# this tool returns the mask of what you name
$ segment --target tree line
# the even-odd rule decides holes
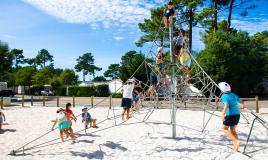
[[[261,81],[268,76],[268,31],[260,31],[252,35],[245,31],[238,30],[232,26],[232,19],[234,12],[239,13],[243,17],[247,16],[251,10],[257,7],[256,0],[205,0],[172,0],[178,12],[175,24],[175,31],[178,31],[178,26],[183,23],[183,29],[187,32],[189,39],[189,47],[192,51],[192,47],[193,27],[203,27],[205,31],[201,33],[201,39],[205,46],[203,50],[193,52],[197,60],[205,70],[216,82],[225,81],[231,84],[234,92],[236,92],[242,96],[247,96],[252,95],[254,90]],[[87,75],[94,76],[94,80],[101,81],[119,78],[125,81],[135,72],[135,77],[144,82],[148,82],[148,69],[146,65],[140,66],[145,59],[145,54],[135,51],[129,51],[122,56],[119,64],[111,64],[105,72],[103,76],[95,77],[95,74],[102,69],[94,65],[94,56],[90,53],[86,53],[77,58],[77,64],[75,67],[75,71],[71,69],[55,69],[53,63],[53,57],[45,50],[40,50],[36,57],[28,59],[21,54],[22,50],[14,49],[10,51],[6,43],[0,42],[0,80],[10,81],[10,84],[19,84],[28,85],[49,83],[55,85],[68,85],[77,84],[78,78],[74,71],[82,72],[84,82]],[[144,33],[135,44],[140,47],[153,41],[160,25],[164,28],[163,19],[163,11],[166,6],[161,6],[151,10],[151,16],[138,24],[140,31]],[[165,46],[169,42],[161,31],[156,40],[160,45]],[[165,60],[169,63],[169,50],[164,55]],[[223,12],[227,13],[220,18],[219,15]],[[20,82],[21,77],[27,79]],[[25,74],[29,76],[19,76]],[[148,62],[152,59],[146,59]]]

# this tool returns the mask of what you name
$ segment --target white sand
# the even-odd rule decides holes
[[[250,156],[255,159],[263,160],[268,159],[268,149],[261,149],[268,146],[268,131],[263,128],[259,123],[256,123],[246,152],[254,151],[260,149],[260,151],[252,153],[247,156],[240,153],[232,152],[230,140],[220,131],[221,123],[219,117],[213,116],[205,132],[201,134],[203,112],[199,111],[192,111],[178,110],[177,115],[177,138],[172,140],[171,135],[172,128],[170,124],[170,110],[166,109],[155,110],[149,119],[145,123],[141,122],[149,109],[142,109],[141,114],[136,114],[128,121],[122,124],[121,118],[116,118],[118,126],[114,126],[115,122],[111,119],[99,124],[100,129],[87,129],[88,135],[83,131],[76,134],[79,142],[73,144],[70,140],[62,144],[59,139],[59,131],[57,130],[34,142],[25,147],[25,149],[42,144],[32,149],[26,150],[24,156],[20,151],[16,157],[8,155],[11,151],[36,138],[50,130],[52,125],[51,121],[56,115],[56,108],[30,108],[10,110],[3,110],[7,118],[8,125],[4,125],[5,132],[0,134],[0,160],[13,159],[21,159],[25,160],[32,159],[40,160],[45,159],[54,159],[58,160],[67,159],[114,159],[118,160],[125,159],[137,159],[141,160],[146,159],[161,159],[206,160],[210,159],[219,160],[226,160],[224,159],[236,160],[251,159]],[[246,124],[242,117],[238,129],[238,134],[241,139],[242,143],[239,150],[243,151],[247,135],[248,135],[250,124]],[[97,118],[99,122],[107,118],[108,108],[98,108],[90,110],[91,114]],[[80,116],[78,122],[74,123],[73,128],[75,132],[84,129]],[[80,114],[82,108],[78,107],[73,109],[75,115]],[[115,108],[115,114],[118,115],[122,112],[121,108]],[[250,114],[246,114],[251,123],[253,118]],[[268,119],[268,115],[263,115],[264,118]],[[110,118],[113,114],[111,109]],[[56,139],[55,141],[50,141]]]

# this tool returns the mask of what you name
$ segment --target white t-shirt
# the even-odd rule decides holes
[[[132,99],[133,98],[133,94],[134,84],[129,85],[131,84],[126,84],[128,85],[124,85],[123,88],[123,98],[127,98]]]

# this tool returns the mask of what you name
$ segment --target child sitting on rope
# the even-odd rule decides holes
[[[229,137],[230,137],[233,142],[233,150],[237,152],[240,144],[240,141],[236,132],[236,128],[239,122],[240,116],[240,112],[239,107],[240,105],[243,109],[245,105],[241,104],[239,97],[235,94],[231,92],[231,88],[229,84],[225,82],[220,82],[219,85],[220,90],[224,93],[221,97],[221,102],[223,103],[224,107],[222,111],[221,120],[222,118],[223,124],[223,130],[225,134]]]
[[[53,131],[56,124],[58,123],[58,128],[60,131],[60,133],[61,141],[64,142],[64,132],[68,137],[70,136],[74,143],[75,141],[76,143],[75,138],[72,128],[71,130],[71,125],[67,119],[66,116],[65,110],[61,108],[59,109],[58,109],[56,113],[57,113],[57,118],[51,122],[55,122],[54,123],[52,127],[52,131]]]
[[[85,105],[82,110],[82,115],[81,113],[82,119],[82,123],[85,123],[85,128],[88,129],[88,125],[90,125],[90,129],[91,127],[96,128],[100,128],[96,125],[96,121],[97,121],[95,117],[94,119],[88,111],[87,107]]]
[[[171,1],[168,3],[168,7],[167,10],[164,11],[164,20],[165,28],[169,28],[167,27],[172,25],[172,23],[173,19],[172,21],[173,16],[174,16],[176,15],[175,10],[175,9],[172,2]]]
[[[0,110],[0,130],[2,130],[2,126],[4,121],[6,121],[6,118],[4,113]]]

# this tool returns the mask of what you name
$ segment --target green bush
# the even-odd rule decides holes
[[[112,93],[112,98],[122,98],[122,93]]]
[[[78,86],[71,86],[69,87],[68,88],[68,96],[77,96],[78,91],[80,87]]]
[[[67,88],[65,87],[60,87],[56,89],[56,95],[59,96],[66,96],[66,92]]]
[[[103,97],[108,97],[110,94],[109,90],[109,86],[105,84],[104,85],[100,85],[96,86],[96,95],[94,96]]]
[[[98,95],[96,93],[96,87],[92,86],[86,87],[73,86],[69,87],[69,95],[67,96],[94,96]]]

